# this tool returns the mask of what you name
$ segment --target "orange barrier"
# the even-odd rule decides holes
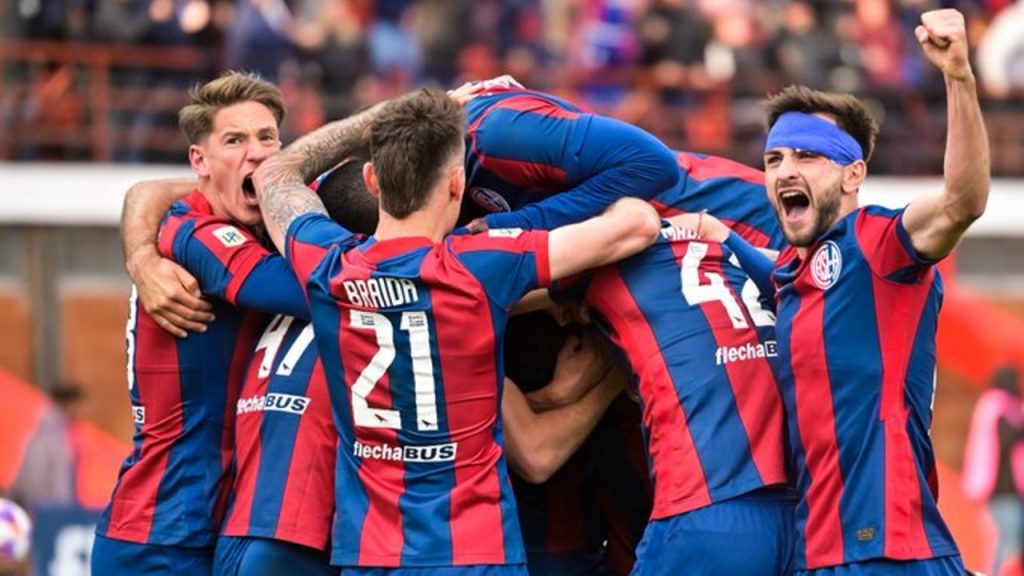
[[[83,508],[98,509],[105,505],[113,488],[120,464],[131,448],[129,444],[114,437],[87,420],[70,423],[68,430],[68,436],[75,464],[75,485],[78,502]],[[0,491],[6,491],[12,487],[26,454],[27,448],[45,411],[57,409],[53,402],[40,390],[0,369],[0,392],[5,400],[5,417],[0,420]]]
[[[81,421],[73,424],[69,432],[76,456],[75,468],[77,497],[80,505],[86,509],[101,509],[109,500],[121,463],[131,450],[131,445],[111,435],[89,421]]]
[[[942,367],[962,376],[979,388],[986,387],[995,369],[1007,363],[1016,363],[1024,370],[1024,320],[979,297],[957,283],[953,271],[955,264],[951,258],[949,263],[941,266],[945,282],[945,293],[944,304],[939,319],[939,328],[937,336],[937,357]]]
[[[0,491],[8,491],[14,482],[22,463],[31,438],[43,414],[52,404],[43,392],[0,369],[0,390],[5,402],[4,416],[0,421]]]
[[[984,503],[968,500],[961,491],[962,482],[960,472],[938,461],[936,466],[939,479],[940,493],[938,505],[941,513],[952,533],[968,568],[977,571],[987,572],[992,562],[993,545],[996,535],[996,529],[989,517]]]

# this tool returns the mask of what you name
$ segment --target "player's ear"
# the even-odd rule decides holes
[[[371,162],[366,162],[363,167],[362,173],[363,179],[368,191],[373,197],[379,200],[380,198],[380,191],[374,166]]]
[[[454,202],[461,203],[465,188],[466,181],[465,174],[465,169],[460,157],[458,162],[454,163],[449,170],[449,194]]]
[[[200,144],[192,144],[189,148],[188,153],[190,165],[199,177],[209,177],[209,171],[205,161],[205,152]]]
[[[843,168],[842,192],[847,193],[856,193],[859,189],[866,177],[867,173],[867,166],[865,160],[857,160]]]

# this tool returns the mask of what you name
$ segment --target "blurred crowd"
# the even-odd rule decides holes
[[[676,148],[724,154],[758,164],[762,137],[759,98],[790,83],[855,93],[872,101],[884,123],[880,153],[871,166],[877,172],[899,174],[933,173],[941,167],[944,118],[942,80],[922,56],[912,32],[921,12],[938,7],[957,7],[966,14],[986,111],[993,125],[995,174],[1024,175],[1024,19],[1024,0],[231,0],[0,0],[0,41],[21,39],[199,48],[205,59],[195,71],[113,70],[112,83],[181,94],[188,85],[225,68],[255,70],[282,85],[291,106],[285,134],[291,137],[367,104],[422,84],[455,85],[467,80],[509,73],[528,86],[563,95],[587,107],[644,126]],[[76,73],[55,64],[33,71],[7,61],[5,74],[23,77],[40,92],[75,94]],[[135,135],[161,125],[173,127],[173,105],[155,106],[167,98],[145,98],[139,108],[114,116],[112,122],[130,125]],[[29,93],[20,104],[0,107],[0,114],[28,123],[30,113],[45,114],[60,109],[75,122],[89,113],[83,107],[39,105]],[[67,156],[68,150],[22,145],[9,143],[7,157],[26,159]],[[179,156],[147,152],[142,143],[117,155],[119,160],[180,160]]]

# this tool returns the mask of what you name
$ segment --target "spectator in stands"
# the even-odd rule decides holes
[[[980,43],[977,54],[979,73],[987,91],[997,97],[1004,98],[1010,95],[1013,91],[1024,92],[1024,32],[1024,0],[1018,0],[1014,5],[1002,11],[995,17],[987,34]]]
[[[782,28],[775,42],[774,55],[787,83],[805,84],[809,86],[826,87],[831,85],[830,73],[838,63],[837,45],[835,38],[831,37],[819,18],[814,6],[809,0],[794,0],[786,5],[783,12]]]
[[[973,414],[964,462],[964,492],[967,497],[980,501],[987,501],[990,515],[998,530],[998,535],[991,574],[998,575],[1003,564],[1021,553],[1022,523],[1022,496],[1024,485],[1024,446],[1021,442],[1024,431],[1024,408],[1022,410],[1019,372],[1016,367],[1006,366],[997,370],[990,387],[978,400]]]

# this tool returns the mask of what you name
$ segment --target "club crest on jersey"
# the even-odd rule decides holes
[[[840,249],[834,241],[827,241],[817,249],[810,263],[811,273],[813,279],[816,285],[823,290],[827,290],[833,286],[837,281],[841,273],[842,267],[842,254]]]
[[[225,247],[233,247],[241,245],[245,242],[245,237],[243,233],[235,227],[228,224],[213,231],[213,235],[218,238]]]
[[[511,210],[510,205],[500,194],[493,190],[482,187],[474,187],[469,190],[469,196],[477,206],[491,213],[500,212],[507,212]]]

